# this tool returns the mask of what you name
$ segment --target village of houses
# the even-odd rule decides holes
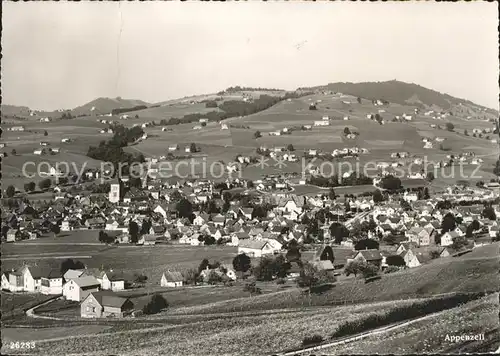
[[[27,243],[23,240],[43,240],[55,230],[70,233],[74,231],[103,231],[111,237],[113,245],[135,245],[137,249],[167,248],[174,245],[215,248],[226,245],[235,248],[231,258],[241,254],[251,257],[253,266],[261,259],[286,253],[289,246],[297,245],[314,254],[303,253],[303,258],[319,269],[341,278],[354,278],[345,276],[344,269],[355,260],[375,265],[381,275],[388,269],[389,256],[400,256],[404,262],[396,267],[401,270],[415,268],[442,258],[451,258],[455,255],[497,241],[500,235],[497,218],[500,214],[497,191],[475,187],[452,187],[425,200],[415,192],[406,191],[385,201],[375,203],[371,196],[332,198],[326,194],[310,197],[286,193],[264,192],[228,198],[224,191],[248,186],[248,181],[238,180],[215,183],[209,180],[167,182],[145,180],[140,188],[128,187],[129,179],[111,181],[109,193],[75,194],[56,186],[56,198],[50,206],[40,207],[23,203],[14,212],[2,211],[2,224],[10,227],[2,238],[2,244]],[[12,293],[36,293],[59,296],[64,299],[81,303],[81,318],[120,317],[133,314],[134,306],[130,299],[119,294],[130,284],[120,271],[91,268],[70,269],[65,272],[33,265],[27,260],[22,267],[2,272],[2,290]],[[163,289],[186,287],[185,271],[166,268],[160,279],[151,282]],[[242,277],[230,263],[212,268],[207,267],[200,274],[200,284],[206,283],[212,273],[222,274],[232,282]],[[150,228],[140,234],[136,242],[131,242],[130,223],[135,222],[140,231],[145,223]],[[325,246],[333,246],[334,260],[318,260]],[[361,239],[376,241],[378,248],[354,249]],[[345,226],[350,233],[346,236],[333,236],[335,224]],[[182,215],[179,201],[183,201],[192,208],[191,218]],[[456,222],[451,229],[443,230],[443,221],[451,214]],[[288,279],[296,278],[301,269],[290,268]],[[309,231],[312,221],[316,221],[318,231],[312,237]],[[321,212],[329,212],[326,219],[316,220]],[[457,240],[467,241],[457,249]],[[361,226],[370,226],[363,235]]]

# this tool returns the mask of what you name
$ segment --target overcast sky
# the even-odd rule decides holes
[[[498,13],[496,4],[483,2],[471,3],[362,3],[260,2],[253,3],[223,3],[95,2],[77,3],[35,2],[3,2],[3,34],[2,87],[3,103],[28,106],[34,109],[72,108],[99,97],[123,97],[155,102],[191,95],[215,92],[234,85],[269,87],[291,89],[340,81],[380,81],[396,79],[417,84],[498,109]]]

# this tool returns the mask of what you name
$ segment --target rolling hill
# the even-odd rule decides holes
[[[24,116],[29,115],[31,109],[25,106],[5,105],[1,105],[0,109],[1,111],[2,116],[15,116],[13,115],[20,116]]]
[[[97,114],[109,114],[113,109],[126,108],[130,108],[141,105],[145,106],[149,106],[150,104],[144,101],[135,99],[122,99],[121,97],[113,98],[108,98],[100,97],[85,104],[75,108],[71,110],[72,115],[75,116],[94,113]]]
[[[438,107],[444,110],[448,110],[458,105],[472,107],[480,110],[485,108],[487,113],[495,114],[496,111],[474,103],[468,100],[456,98],[452,96],[412,83],[408,83],[395,80],[382,82],[366,82],[356,83],[344,82],[330,83],[326,85],[308,88],[299,88],[310,90],[325,90],[343,93],[367,99],[381,99],[402,105],[412,104],[416,106]]]

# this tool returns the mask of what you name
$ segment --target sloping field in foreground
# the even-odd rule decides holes
[[[372,336],[356,342],[323,349],[320,353],[329,354],[369,354],[375,350],[380,354],[398,353],[433,353],[448,352],[449,347],[461,347],[446,339],[446,335],[470,335],[483,334],[500,327],[498,316],[498,292],[484,298],[466,304],[462,306],[439,313],[434,317],[418,322],[407,327]]]
[[[329,334],[342,322],[385,311],[400,305],[410,304],[414,301],[398,301],[328,308],[297,308],[293,310],[274,310],[267,313],[234,313],[231,317],[215,314],[204,320],[192,320],[187,316],[184,324],[172,325],[169,321],[168,311],[162,318],[153,318],[155,325],[166,324],[163,326],[132,330],[135,322],[131,321],[94,335],[60,339],[45,342],[39,339],[36,344],[38,353],[47,354],[89,353],[106,355],[110,354],[157,355],[163,354],[176,355],[202,354],[207,355],[233,355],[250,354],[254,355],[273,352],[299,345],[304,336],[312,333]]]

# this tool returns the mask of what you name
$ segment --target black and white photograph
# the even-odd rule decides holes
[[[497,2],[361,1],[3,1],[1,41],[1,258],[1,355],[76,355],[261,356],[473,354],[500,353],[500,235],[499,12]]]

